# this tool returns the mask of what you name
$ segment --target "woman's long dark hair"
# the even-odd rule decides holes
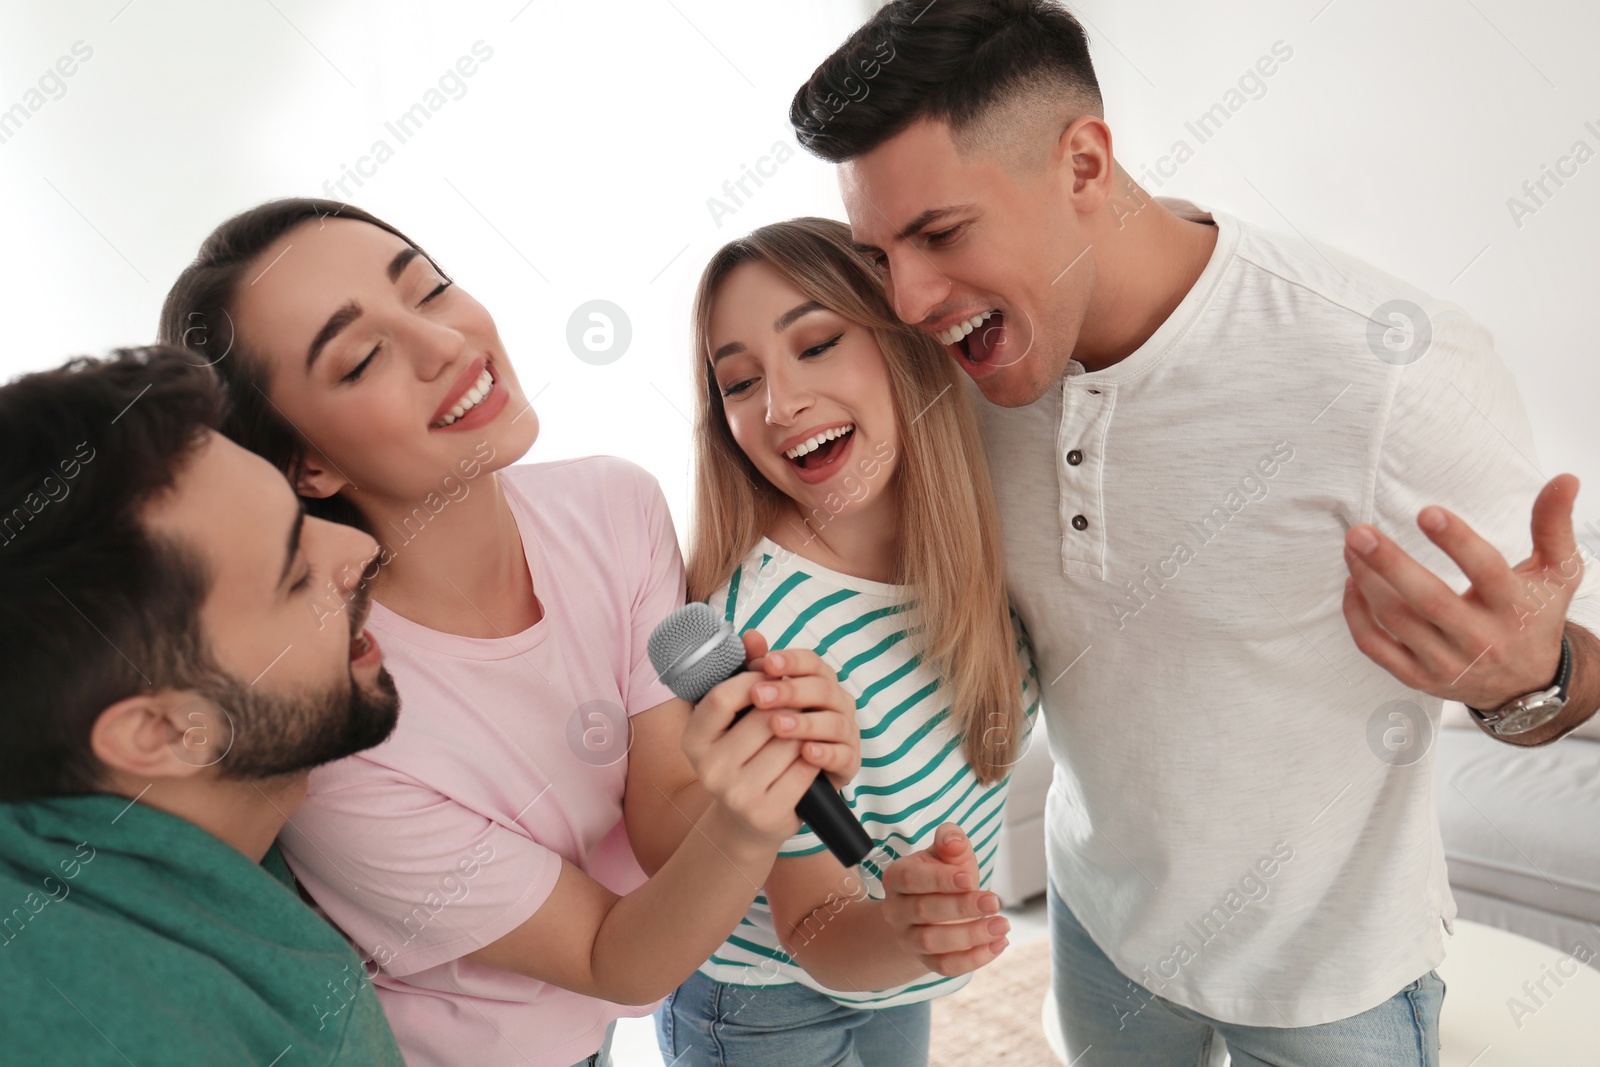
[[[306,222],[336,217],[364,222],[395,235],[419,251],[446,280],[447,276],[424,250],[397,228],[362,209],[336,201],[313,198],[287,198],[268,201],[229,218],[205,238],[194,261],[177,278],[164,300],[157,333],[161,343],[183,347],[201,356],[218,374],[230,404],[221,431],[231,440],[272,462],[295,486],[311,445],[269,399],[269,368],[237,333],[232,309],[242,282],[254,262],[285,233]],[[302,497],[308,514],[373,532],[358,508],[338,494],[324,498]]]

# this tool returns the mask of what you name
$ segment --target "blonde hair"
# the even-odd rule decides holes
[[[942,677],[952,726],[961,738],[967,761],[985,785],[1000,780],[1019,756],[1023,722],[1021,673],[1005,588],[996,506],[974,414],[959,381],[960,372],[934,338],[901,322],[890,307],[875,271],[853,248],[848,227],[834,220],[806,217],[765,226],[720,248],[703,271],[694,301],[692,329],[695,373],[695,512],[687,559],[688,597],[702,601],[728,580],[779,515],[787,498],[762,475],[737,444],[727,422],[709,358],[709,321],[718,286],[739,264],[764,261],[805,296],[872,332],[887,365],[901,440],[897,473],[901,529],[894,581],[912,587],[914,603],[909,634],[919,654]]]

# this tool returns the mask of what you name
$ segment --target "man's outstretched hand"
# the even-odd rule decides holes
[[[1534,504],[1531,521],[1533,554],[1515,567],[1457,516],[1436,505],[1421,510],[1418,527],[1459,566],[1472,585],[1461,595],[1371,525],[1356,525],[1346,533],[1344,557],[1351,574],[1345,586],[1343,610],[1354,641],[1360,650],[1408,687],[1481,709],[1492,709],[1548,685],[1559,667],[1561,639],[1570,602],[1582,576],[1583,564],[1573,534],[1572,511],[1580,482],[1568,473],[1547,482]]]

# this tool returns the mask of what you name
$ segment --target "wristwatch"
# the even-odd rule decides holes
[[[1510,736],[1522,734],[1544,725],[1558,716],[1567,702],[1572,665],[1571,649],[1567,637],[1563,634],[1561,645],[1561,656],[1557,674],[1548,688],[1530,693],[1511,701],[1497,709],[1488,711],[1467,707],[1476,720],[1497,736]]]

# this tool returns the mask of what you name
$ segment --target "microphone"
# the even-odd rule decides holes
[[[655,628],[647,643],[649,657],[661,680],[677,697],[696,705],[713,687],[747,668],[745,650],[738,633],[717,613],[705,603],[691,602],[673,612]],[[852,811],[820,770],[795,810],[844,867],[853,868],[873,849],[872,841]],[[746,707],[735,715],[735,722],[751,709]]]

